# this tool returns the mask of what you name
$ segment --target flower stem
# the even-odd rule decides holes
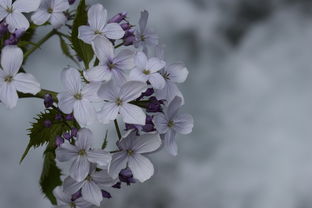
[[[53,101],[57,103],[58,99],[57,101],[57,93],[53,91],[43,89],[35,95],[27,93],[23,93],[19,92],[18,93],[19,98],[39,98],[44,99],[44,95],[48,94],[52,94],[51,95],[53,99]]]
[[[28,58],[29,54],[30,55],[44,43],[50,38],[58,32],[55,30],[53,30],[51,31],[38,42],[37,41],[36,45],[29,50],[24,54],[24,60]]]
[[[117,119],[115,119],[114,122],[116,130],[118,137],[119,141],[121,138],[121,134],[118,123]]]

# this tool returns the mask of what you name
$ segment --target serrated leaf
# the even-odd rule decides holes
[[[71,59],[73,61],[78,64],[77,62],[70,52],[70,50],[67,43],[66,42],[62,37],[63,36],[59,36],[60,40],[60,43],[61,49],[64,55]]]
[[[30,140],[28,145],[21,158],[20,162],[24,161],[23,160],[26,156],[31,148],[36,148],[45,144],[51,141],[55,141],[56,136],[60,135],[64,132],[71,129],[63,122],[53,122],[52,126],[50,128],[46,128],[44,125],[44,121],[47,120],[53,121],[55,120],[55,116],[59,113],[59,111],[55,109],[49,109],[39,114],[37,118],[34,119],[36,120],[32,125],[32,126],[29,130],[28,128]],[[67,122],[70,123],[72,126],[72,122]]]
[[[58,186],[62,185],[61,176],[61,171],[57,166],[55,160],[55,153],[54,142],[50,142],[46,149],[44,153],[44,161],[41,175],[40,179],[40,183],[41,189],[45,196],[50,200],[53,205],[56,205],[56,199],[53,194],[53,190]]]
[[[87,25],[88,23],[88,18],[86,8],[85,0],[81,0],[79,6],[78,6],[75,18],[73,24],[71,36],[71,40],[74,51],[76,51],[77,55],[82,59],[86,68],[90,68],[88,66],[94,55],[92,48],[89,44],[84,43],[83,41],[78,38],[78,28],[83,25]]]

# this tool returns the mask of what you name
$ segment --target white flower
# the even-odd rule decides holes
[[[147,52],[147,47],[149,46],[154,47],[152,46],[157,46],[159,42],[159,39],[156,33],[155,33],[147,27],[147,23],[149,14],[147,11],[142,11],[141,14],[139,22],[139,29],[136,30],[136,36],[135,34],[136,40],[134,46],[137,48],[142,47],[144,52]]]
[[[114,178],[118,177],[120,171],[128,166],[131,170],[133,174],[134,178],[138,179],[141,183],[147,180],[154,174],[154,169],[153,165],[148,158],[147,158],[141,154],[152,152],[155,151],[159,148],[161,144],[161,140],[159,134],[148,134],[140,136],[136,136],[135,131],[129,131],[117,144],[121,151],[113,154],[112,160],[109,169],[109,174]]]
[[[65,23],[67,19],[64,13],[69,7],[69,5],[68,0],[42,0],[41,4],[38,10],[33,14],[31,18],[33,22],[37,25],[41,25],[48,21],[49,21],[54,28],[58,28],[65,24]]]
[[[86,201],[81,198],[75,199],[77,200],[72,200],[72,195],[68,194],[64,192],[62,187],[58,186],[53,191],[53,193],[57,200],[57,204],[59,205],[52,207],[55,208],[74,208],[72,207],[79,208],[88,208],[92,206],[93,205]]]
[[[1,54],[1,63],[2,69],[0,69],[0,101],[5,104],[9,108],[13,108],[17,105],[18,96],[17,91],[24,93],[30,93],[36,95],[40,90],[40,84],[31,74],[27,73],[18,73],[23,61],[23,53],[21,49],[15,46],[7,46],[2,49]]]
[[[173,64],[166,66],[163,70],[159,71],[164,78],[166,82],[165,83],[165,87],[161,89],[156,89],[155,92],[157,99],[162,100],[166,100],[170,103],[176,96],[178,96],[182,98],[182,103],[185,101],[181,92],[177,86],[176,83],[183,83],[186,79],[188,75],[188,71],[186,67],[182,64],[178,64]]]
[[[8,28],[11,33],[15,31],[17,29],[27,30],[29,27],[29,22],[25,16],[21,13],[28,13],[37,10],[40,4],[40,0],[16,0],[12,5],[12,0],[0,0],[0,20],[1,22],[4,18],[8,26]]]
[[[109,177],[107,170],[105,169],[101,171],[96,171],[95,167],[91,167],[88,176],[83,181],[79,182],[76,181],[70,177],[67,177],[64,181],[64,191],[67,193],[71,194],[75,193],[81,189],[82,198],[88,202],[89,202],[97,206],[100,206],[100,204],[103,199],[102,193],[101,190],[103,190],[108,187],[110,187],[118,182],[110,176]]]
[[[85,76],[88,81],[94,81],[92,82],[101,81],[107,81],[111,80],[111,79],[117,83],[124,83],[126,80],[126,71],[132,69],[134,66],[133,53],[131,50],[127,49],[122,50],[118,55],[114,55],[114,47],[110,42],[106,43],[108,41],[104,39],[95,39],[92,45],[95,53],[100,62],[98,66],[92,68],[86,71]]]
[[[77,139],[74,146],[66,142],[61,145],[56,151],[56,157],[58,161],[63,162],[71,160],[74,160],[70,169],[70,176],[76,180],[80,182],[86,178],[89,172],[90,168],[90,163],[96,163],[101,166],[105,166],[109,164],[111,159],[111,155],[107,152],[103,150],[91,150],[91,144],[93,137],[92,133],[89,129],[83,128],[78,131]]]
[[[139,107],[133,104],[129,103],[129,102],[134,100],[140,96],[142,92],[143,92],[147,89],[147,85],[145,83],[136,81],[130,81],[123,84],[122,86],[116,85],[112,82],[102,85],[98,93],[99,97],[103,99],[105,102],[103,107],[99,113],[98,119],[105,124],[112,120],[117,118],[118,113],[120,113],[125,123],[134,124],[144,125],[145,123],[146,115],[143,110]]]
[[[89,10],[88,11],[88,20],[89,26],[80,26],[79,29],[79,33],[78,37],[85,42],[89,44],[91,44],[92,41],[98,37],[100,38],[107,39],[107,38],[116,40],[121,38],[123,37],[125,33],[119,24],[115,23],[111,23],[107,24],[107,10],[100,4],[96,4],[92,6],[91,6]]]
[[[192,132],[193,124],[193,119],[191,115],[179,112],[179,109],[182,105],[182,99],[179,97],[175,97],[172,102],[171,102],[167,108],[164,108],[164,113],[160,113],[154,116],[154,117],[153,121],[157,130],[162,136],[164,140],[164,144],[169,153],[173,155],[177,155],[177,145],[175,139],[175,137],[176,133],[183,134],[188,134]]]
[[[91,102],[98,100],[97,93],[99,86],[97,83],[86,84],[83,88],[80,73],[74,68],[64,69],[61,75],[62,82],[65,87],[65,91],[60,93],[57,95],[59,103],[58,104],[60,110],[66,114],[70,114],[74,110],[74,116],[80,125],[85,126],[93,123],[96,118],[96,113],[94,108]]]
[[[158,58],[154,57],[149,59],[147,59],[146,55],[142,52],[138,52],[136,56],[135,57],[135,64],[136,64],[135,68],[131,71],[129,76],[130,80],[135,80],[144,82],[149,81],[153,88],[158,89],[160,89],[164,88],[165,84],[165,80],[164,79],[158,71],[165,67],[166,63]]]

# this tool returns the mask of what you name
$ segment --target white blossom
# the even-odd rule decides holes
[[[58,205],[53,207],[54,208],[89,208],[93,205],[88,202],[84,200],[81,198],[75,199],[77,200],[72,200],[72,195],[68,194],[63,191],[63,187],[59,186],[53,190],[53,195],[56,197]]]
[[[187,134],[191,133],[193,126],[193,119],[191,115],[185,113],[181,113],[180,114],[179,109],[182,105],[182,99],[179,97],[175,97],[172,102],[168,105],[169,106],[162,111],[165,113],[160,113],[154,116],[154,117],[153,121],[157,130],[161,135],[164,141],[165,148],[166,148],[169,153],[173,155],[177,155],[177,145],[175,139],[175,137],[176,133],[183,134]]]
[[[17,29],[21,29],[26,31],[29,27],[29,22],[25,16],[21,13],[29,13],[37,10],[40,4],[40,0],[17,0],[13,3],[12,4],[12,0],[0,0],[0,20],[1,22],[4,18],[8,26],[8,28],[11,33],[15,31]]]
[[[1,54],[1,63],[2,69],[0,69],[0,101],[5,104],[9,108],[13,108],[17,105],[18,96],[17,91],[24,93],[30,93],[34,95],[38,93],[41,89],[40,88],[40,84],[31,74],[27,73],[17,73],[22,65],[23,59],[23,53],[21,49],[15,46],[7,46],[2,49]]]
[[[109,169],[109,174],[114,178],[118,177],[119,172],[128,166],[131,170],[135,179],[137,179],[141,182],[148,180],[154,173],[154,169],[153,165],[148,158],[141,154],[153,152],[157,150],[161,145],[161,140],[159,134],[149,134],[138,136],[136,135],[135,131],[129,131],[117,144],[120,150],[121,151],[113,154],[111,163]]]
[[[42,0],[41,4],[38,10],[33,14],[31,18],[33,22],[37,25],[41,25],[48,21],[49,21],[51,25],[55,28],[58,28],[65,24],[65,23],[67,19],[64,13],[69,7],[69,5],[68,0]]]

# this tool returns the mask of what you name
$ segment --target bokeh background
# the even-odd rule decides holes
[[[169,62],[184,61],[188,67],[190,73],[187,82],[181,86],[186,102],[184,110],[191,113],[196,121],[192,135],[178,137],[179,157],[171,157],[164,150],[151,156],[156,168],[155,177],[143,184],[138,184],[113,192],[113,199],[103,201],[103,207],[120,208],[208,208],[312,208],[312,47],[312,0],[126,0],[106,0],[102,2],[109,11],[110,16],[121,11],[128,11],[131,22],[137,23],[140,10],[147,9],[150,13],[150,25],[159,33],[161,40],[167,47],[166,55]],[[36,208],[51,207],[48,201],[41,195],[38,183],[42,164],[42,148],[32,151],[23,163],[19,166],[19,159],[28,141],[26,130],[34,115],[43,109],[42,100],[19,100],[18,107],[11,111],[0,105],[0,166],[0,207],[11,208]],[[31,57],[25,68],[39,79],[43,88],[61,90],[59,74],[63,67],[71,63],[63,57],[59,47],[57,38],[53,38]],[[93,126],[99,143],[108,127]],[[50,29],[46,28],[41,30],[36,36],[37,40]]]

